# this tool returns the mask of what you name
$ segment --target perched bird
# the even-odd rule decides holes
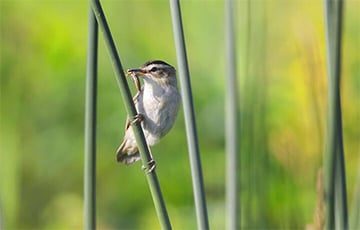
[[[163,61],[157,60],[153,61],[148,61],[139,68],[132,69],[128,69],[127,73],[137,79],[137,77],[142,77],[144,84],[140,89],[137,83],[138,92],[133,99],[138,114],[135,118],[135,121],[140,122],[148,145],[151,146],[159,142],[162,137],[169,132],[174,123],[180,106],[181,98],[177,85],[176,74],[175,68]],[[124,163],[128,165],[139,160],[140,158],[139,151],[129,119],[126,120],[125,133],[123,141],[117,150],[116,158],[118,162]]]

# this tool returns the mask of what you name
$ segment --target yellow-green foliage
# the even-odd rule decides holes
[[[88,1],[0,0],[0,7],[0,192],[0,220],[7,229],[29,228],[38,229],[77,229],[82,227],[84,105],[88,7]],[[323,1],[271,1],[253,1],[249,9],[246,1],[237,1],[238,68],[239,72],[241,124],[241,192],[243,227],[302,228],[312,222],[316,201],[316,174],[321,165],[324,143],[327,84],[325,60]],[[223,1],[195,1],[182,1],[182,12],[198,129],[210,224],[213,229],[223,229],[225,225],[224,186],[224,83],[225,79],[224,22]],[[159,225],[140,163],[127,167],[115,163],[115,150],[121,141],[126,114],[114,75],[101,36],[99,42],[99,62],[97,176],[97,221],[100,229],[156,229]],[[103,6],[125,68],[136,67],[150,59],[163,59],[176,66],[176,60],[168,0],[142,1],[138,0],[104,1]],[[342,103],[346,167],[349,196],[349,207],[351,207],[360,147],[360,87],[359,0],[346,1],[344,21],[342,87]],[[183,117],[181,112],[174,128],[152,151],[158,164],[157,172],[174,229],[195,229],[196,225]]]

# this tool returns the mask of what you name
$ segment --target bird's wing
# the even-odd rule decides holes
[[[143,90],[143,86],[140,91],[139,90],[133,98],[133,101],[136,108],[137,102],[138,104],[140,94]],[[128,130],[131,125],[130,123],[130,119],[127,117],[125,125],[125,131]]]

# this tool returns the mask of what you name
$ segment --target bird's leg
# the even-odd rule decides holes
[[[136,114],[133,118],[131,122],[132,125],[142,123],[140,122],[144,121],[144,115],[142,114]]]
[[[153,172],[155,170],[156,166],[156,162],[152,159],[150,161],[146,163],[147,165],[148,166],[143,165],[142,168],[142,170],[146,170],[146,173],[149,174]]]
[[[153,158],[150,147],[148,146],[149,153],[150,155],[150,160],[146,163],[146,167],[144,164],[142,167],[143,170],[147,170],[146,171],[147,174],[151,173],[155,170],[156,166],[156,162],[153,159]],[[144,115],[142,114],[136,114],[131,122],[131,124],[138,124],[144,120]]]
[[[146,171],[147,174],[151,173],[155,170],[156,166],[156,162],[154,160],[149,146],[148,148],[151,160],[146,163],[146,167],[144,164],[142,167],[143,170],[147,170]]]

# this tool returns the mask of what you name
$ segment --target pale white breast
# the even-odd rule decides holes
[[[139,101],[137,105],[137,109],[139,113],[143,114],[145,119],[142,124],[144,131],[145,136],[149,145],[156,144],[160,139],[162,137],[169,132],[173,125],[175,121],[177,113],[179,109],[180,101],[180,95],[176,86],[169,86],[163,89],[161,86],[150,84],[145,83],[144,88],[142,92],[139,97]]]

